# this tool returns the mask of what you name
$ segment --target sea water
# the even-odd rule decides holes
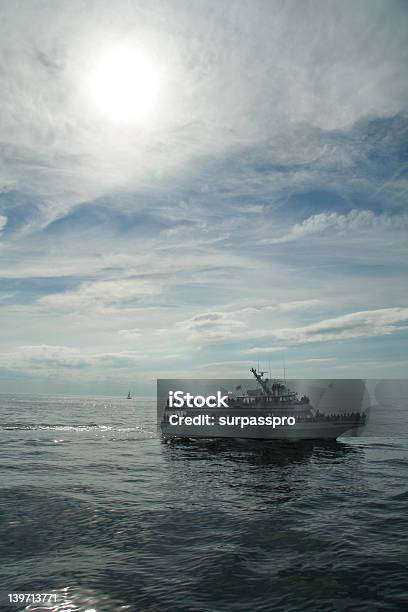
[[[408,433],[405,397],[395,406],[399,436],[345,438],[335,442],[211,441],[165,444],[157,433],[155,400],[151,398],[126,399],[102,397],[5,395],[0,395],[0,610],[141,611],[197,611],[402,610],[408,607]],[[15,605],[8,600],[11,593],[53,593],[58,599],[46,608],[30,602]]]

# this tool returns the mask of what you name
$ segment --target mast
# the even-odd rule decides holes
[[[270,389],[267,384],[263,379],[261,375],[253,368],[250,369],[257,381],[261,386],[266,395],[270,397],[271,393]]]

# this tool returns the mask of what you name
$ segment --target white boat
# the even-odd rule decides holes
[[[269,380],[264,377],[265,372],[259,372],[252,367],[251,371],[259,386],[240,395],[229,393],[225,405],[221,407],[200,409],[183,405],[176,409],[167,403],[163,413],[160,425],[162,433],[165,439],[180,438],[233,438],[301,440],[310,439],[336,439],[347,431],[361,427],[365,424],[366,415],[360,409],[362,397],[356,397],[352,405],[338,413],[321,412],[313,407],[308,397],[304,394],[299,398],[298,394],[288,389],[285,382],[280,380]]]

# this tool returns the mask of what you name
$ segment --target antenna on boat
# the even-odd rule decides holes
[[[283,354],[283,374],[284,382],[286,385],[286,376],[285,359],[285,354]]]
[[[249,369],[261,387],[267,397],[271,395],[271,391],[268,385],[267,381],[263,379],[263,374],[264,376],[265,372],[258,371],[253,368]]]

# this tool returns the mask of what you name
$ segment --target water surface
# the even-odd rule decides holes
[[[156,411],[154,399],[125,400],[116,398],[10,395],[0,395],[0,576],[1,610],[45,610],[41,606],[7,605],[7,592],[57,593],[60,603],[47,609],[57,611],[174,611],[367,610],[402,610],[408,607],[408,450],[406,422],[401,415],[400,437],[346,438],[338,442],[294,443],[227,441],[163,444],[156,432]]]

